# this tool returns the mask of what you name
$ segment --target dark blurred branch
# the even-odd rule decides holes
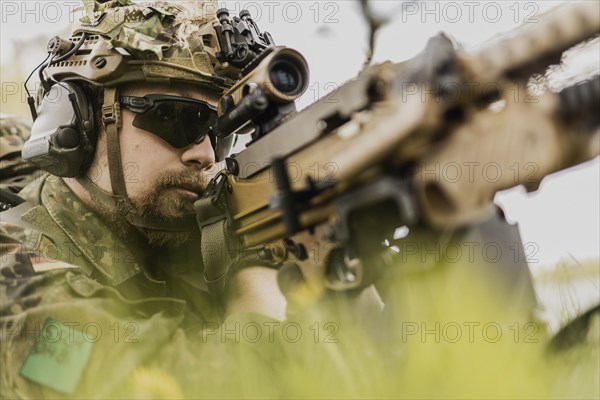
[[[362,69],[367,68],[371,63],[374,53],[376,37],[377,31],[392,20],[393,15],[397,12],[391,12],[388,16],[384,17],[375,15],[371,7],[369,0],[359,0],[360,7],[369,29],[369,36],[368,43],[369,47],[366,56]],[[397,8],[401,8],[402,2]]]
[[[359,0],[361,10],[366,21],[368,25],[369,31],[368,48],[365,60],[362,68],[363,70],[369,66],[372,60],[374,53],[375,43],[375,39],[377,31],[384,25],[388,22],[388,18],[382,18],[375,15],[370,7],[369,0]]]

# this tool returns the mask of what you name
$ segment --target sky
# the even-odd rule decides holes
[[[581,166],[546,178],[537,192],[528,194],[520,187],[496,195],[496,202],[503,207],[509,220],[518,222],[529,262],[533,271],[574,259],[580,262],[593,261],[597,265],[600,254],[600,186],[600,166],[597,158]],[[356,1],[305,1],[219,1],[234,14],[245,8],[249,10],[261,29],[271,32],[276,43],[297,49],[305,56],[311,68],[311,81],[307,93],[299,100],[299,108],[304,107],[356,75],[361,69],[367,49],[367,30]],[[535,15],[558,5],[561,1],[447,1],[403,2],[386,0],[372,2],[374,14],[389,18],[389,23],[381,29],[377,37],[374,62],[393,61],[398,62],[411,58],[421,51],[430,37],[441,31],[447,32],[468,50],[477,48],[500,33],[508,31],[519,25],[538,23]],[[22,96],[12,92],[11,79],[6,64],[28,72],[45,57],[45,44],[55,33],[67,34],[69,23],[82,16],[78,1],[12,1],[4,0],[0,2],[1,17],[0,53],[2,68],[2,96]],[[587,57],[574,57],[573,68],[583,75],[600,71],[600,50],[597,40]]]

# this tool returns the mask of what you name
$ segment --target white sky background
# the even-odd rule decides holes
[[[218,4],[226,5],[234,15],[244,8],[249,9],[262,30],[270,31],[277,43],[298,49],[307,59],[311,68],[311,87],[299,102],[304,107],[340,84],[356,75],[361,68],[367,47],[367,30],[356,1],[306,1],[225,1]],[[533,243],[537,250],[529,259],[533,272],[545,265],[553,265],[563,260],[571,260],[570,254],[581,262],[600,259],[600,187],[600,166],[597,159],[582,167],[547,178],[538,192],[528,195],[518,188],[497,196],[497,202],[504,206],[508,218],[519,222],[524,243]],[[500,32],[507,31],[523,23],[535,23],[535,13],[544,11],[562,2],[554,1],[476,1],[458,2],[452,1],[408,3],[403,6],[400,1],[373,1],[374,10],[381,15],[393,15],[392,22],[379,31],[374,61],[401,61],[412,57],[424,48],[428,38],[440,31],[448,32],[468,49],[480,45]],[[82,11],[69,13],[78,6],[79,1],[15,1],[1,0],[1,16],[0,55],[2,65],[17,61],[22,70],[29,72],[45,57],[45,44],[55,34],[68,32],[69,23],[82,15]],[[585,69],[597,73],[600,69],[599,51],[593,50],[592,55],[583,61]],[[16,49],[18,60],[13,59]]]

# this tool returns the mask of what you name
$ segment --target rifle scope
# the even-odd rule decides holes
[[[307,63],[303,56],[295,50],[283,47],[277,47],[270,51],[247,70],[246,74],[230,89],[223,95],[219,103],[218,110],[219,120],[217,124],[217,136],[225,137],[237,131],[249,123],[264,123],[268,120],[281,120],[282,114],[289,113],[291,109],[285,105],[290,105],[306,91],[309,81],[309,71]]]
[[[272,62],[269,67],[269,78],[276,90],[288,96],[294,96],[297,92],[303,92],[305,84],[306,76],[302,72],[299,67],[293,60],[284,56],[277,59]]]

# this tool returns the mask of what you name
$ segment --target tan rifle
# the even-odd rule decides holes
[[[484,220],[494,212],[493,197],[499,191],[520,185],[535,191],[544,177],[592,158],[600,153],[597,109],[600,104],[600,81],[598,77],[555,93],[548,91],[536,97],[525,89],[532,74],[544,72],[549,65],[558,63],[563,52],[579,43],[597,36],[600,30],[599,2],[580,2],[556,7],[540,17],[538,24],[522,27],[473,55],[456,49],[444,34],[432,38],[424,51],[413,59],[399,63],[386,62],[369,68],[331,94],[298,113],[289,106],[307,88],[308,72],[304,58],[290,49],[276,48],[247,69],[252,70],[222,98],[217,134],[221,136],[253,130],[252,140],[245,150],[227,160],[227,167],[213,179],[196,207],[202,234],[202,253],[211,292],[222,291],[230,268],[246,264],[281,265],[286,262],[305,259],[316,241],[331,244],[321,256],[326,266],[318,275],[324,278],[324,286],[331,289],[352,289],[372,283],[373,275],[362,261],[381,250],[381,243],[399,226],[425,225],[432,229],[464,227]],[[453,170],[452,176],[445,176],[440,172]]]

